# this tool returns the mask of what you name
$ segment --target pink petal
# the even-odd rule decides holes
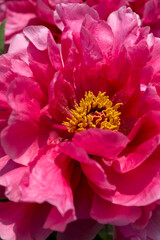
[[[93,201],[93,203],[91,211],[91,217],[100,223],[105,224],[111,224],[121,226],[129,224],[127,223],[132,223],[136,221],[140,216],[141,214],[141,210],[137,207],[127,207],[119,205],[113,204],[110,202],[102,199],[96,195],[95,194]]]
[[[50,60],[53,66],[56,70],[60,70],[62,67],[62,63],[59,49],[50,32],[49,31],[48,38],[48,49]]]
[[[72,211],[73,210],[68,210],[67,212],[62,215],[61,215],[55,207],[53,207],[48,215],[48,216],[45,222],[44,227],[44,228],[49,229],[53,229],[51,230],[63,232],[66,228],[67,224],[75,220],[76,220],[76,218]]]
[[[154,136],[154,137],[144,142],[140,143],[137,145],[135,145],[136,140],[135,140],[128,146],[123,154],[123,156],[119,157],[113,162],[113,166],[116,171],[123,173],[128,172],[134,169],[135,169],[147,159],[156,149],[160,144],[160,136]]]
[[[5,186],[5,196],[12,201],[16,202],[20,200],[21,196],[21,191],[20,193],[19,185],[25,175],[27,171],[27,168],[24,166],[18,164],[11,160],[10,160],[9,156],[5,155],[4,156],[0,158],[0,184],[3,186]]]
[[[34,45],[38,50],[45,51],[43,50],[47,49],[47,40],[49,31],[46,27],[42,26],[28,26],[30,27],[26,27],[23,31],[25,35]]]
[[[22,200],[32,202],[32,201],[40,203],[46,201],[53,205],[57,208],[61,215],[64,215],[67,211],[72,210],[74,213],[73,198],[72,193],[69,181],[70,175],[72,171],[72,165],[69,159],[63,156],[58,157],[59,153],[58,149],[54,146],[47,149],[42,149],[36,159],[37,161],[33,166],[30,174],[27,179],[28,184],[22,183],[20,187],[22,194]]]
[[[31,41],[29,43],[28,49],[28,53],[29,59],[28,57],[29,64],[34,76],[41,86],[46,95],[47,95],[47,89],[50,82],[53,77],[55,70],[51,64],[50,61],[48,53],[47,45],[47,41],[45,44],[44,42],[44,51],[39,50],[36,46],[37,46],[40,43],[36,43],[35,41],[36,47],[35,45],[34,47],[34,43],[33,41],[33,45]],[[48,34],[44,37],[47,39],[48,38]],[[35,33],[36,35],[36,32]],[[35,38],[36,40],[36,37]]]
[[[148,223],[146,230],[147,228],[147,235],[150,239],[154,240],[158,240],[160,235],[159,223],[160,213],[160,206],[157,205],[156,209],[154,210],[150,221],[149,220],[149,225]]]
[[[125,240],[127,240],[131,238],[132,237],[136,237],[133,239],[148,240],[159,240],[160,233],[159,229],[159,225],[160,209],[158,205],[157,206],[153,211],[151,215],[151,217],[148,224],[145,228],[135,227],[137,226],[131,225],[132,224],[123,227],[119,227],[116,229],[116,233],[117,237],[116,240],[119,240],[119,238]]]
[[[8,66],[5,66],[1,65],[0,68],[0,90],[1,88],[0,97],[0,103],[1,109],[5,107],[5,108],[7,107],[8,109],[7,96],[7,91],[10,84],[14,79],[15,81],[16,75],[17,74],[15,74],[10,70],[11,66],[11,61],[9,65],[8,63]],[[0,57],[1,64],[4,61],[2,57]]]
[[[112,183],[116,185],[117,189],[115,195],[111,197],[113,203],[117,204],[121,204],[127,206],[142,206],[153,203],[153,202],[158,200],[160,195],[160,190],[159,192],[160,186],[160,177],[159,171],[160,173],[159,154],[159,148],[157,148],[157,150],[142,164],[138,167],[131,171],[124,174],[118,174],[115,172],[108,173],[108,177]]]
[[[93,9],[88,7],[87,5],[81,4],[70,3],[68,4],[58,4],[56,7],[55,17],[55,21],[58,27],[60,27],[60,28],[62,31],[65,25],[69,26],[72,30],[72,31],[76,33],[80,31],[81,25],[84,19],[86,14],[88,14],[93,18],[98,20],[98,14]]]
[[[49,6],[49,2],[47,5],[46,2],[48,1],[41,0],[37,0],[36,4],[37,4],[36,6],[37,10],[36,8],[38,15],[38,17],[45,22],[50,23],[48,24],[52,24],[54,25],[53,13],[53,9]]]
[[[59,122],[65,121],[66,119],[66,117],[70,117],[69,109],[70,105],[72,107],[74,106],[75,94],[73,86],[69,82],[64,79],[63,80],[63,76],[61,73],[57,72],[54,77],[50,85],[49,90],[49,103],[50,101],[49,107],[49,111],[52,117],[58,121]]]
[[[103,59],[103,56],[100,48],[99,47],[92,34],[90,34],[83,26],[80,33],[82,48],[83,55],[85,62],[85,63],[87,66],[91,66],[97,62]]]
[[[2,130],[3,129],[7,126],[8,122],[8,119],[10,115],[10,109],[9,108],[7,109],[8,108],[1,110],[0,113],[0,133]]]
[[[96,40],[96,41],[98,45],[101,50],[102,53],[106,56],[108,56],[110,53],[113,46],[114,37],[112,31],[112,30],[108,24],[106,22],[102,21],[98,21],[92,18],[91,16],[87,15],[84,22],[82,26],[85,28],[88,33],[88,35],[92,35],[93,39]],[[82,43],[82,40],[81,41]]]
[[[6,153],[15,161],[22,164],[26,165],[31,161],[32,161],[37,153],[38,149],[39,149],[37,139],[37,130],[34,125],[24,122],[20,122],[18,123],[17,123],[7,127],[2,131],[1,136],[1,143]]]
[[[149,111],[153,111],[154,110],[159,111],[160,109],[160,97],[157,93],[157,92],[156,88],[150,85],[146,88],[146,90],[143,95],[140,101],[140,107],[139,112],[140,116],[141,116]]]
[[[29,121],[29,122],[38,120],[40,115],[40,104],[41,102],[41,107],[45,98],[45,97],[42,92],[39,85],[32,79],[23,77],[18,77],[20,78],[14,81],[13,81],[8,90],[8,102],[13,111],[13,116],[10,117],[10,125],[12,121],[13,122],[16,122],[16,120],[21,121]]]
[[[13,39],[10,44],[9,47],[8,52],[13,54],[17,54],[18,53],[22,55],[21,57],[25,59],[24,56],[25,55],[27,55],[27,53],[26,49],[28,45],[28,41],[26,39],[23,34],[17,34]],[[26,58],[27,60],[27,56],[25,56]],[[19,44],[16,43],[19,42]]]
[[[128,172],[134,169],[135,169],[150,157],[158,147],[160,143],[159,130],[160,132],[158,119],[159,117],[159,113],[155,111],[156,112],[152,111],[144,115],[140,118],[139,119],[133,127],[128,137],[132,140],[131,141],[126,148],[117,159],[113,162],[113,166],[116,171],[123,173]],[[156,104],[154,106],[156,109]]]
[[[68,155],[72,158],[76,160],[81,163],[81,166],[82,170],[88,179],[93,183],[94,183],[93,187],[94,189],[95,190],[101,193],[102,188],[103,190],[103,194],[105,194],[105,190],[110,191],[111,191],[115,190],[115,186],[108,182],[106,174],[100,164],[94,160],[88,157],[88,156],[85,151],[81,148],[75,146],[73,143],[69,142],[67,144],[67,142],[61,144],[61,149],[64,153]],[[96,187],[95,189],[94,187],[95,185]]]
[[[140,218],[133,224],[133,227],[141,229],[142,228],[146,228],[148,223],[150,220],[152,216],[152,213],[156,207],[156,202],[152,203],[152,204],[141,207],[141,209],[142,213]]]
[[[41,205],[35,204],[21,203],[7,202],[5,203],[0,203],[0,236],[5,240],[34,240],[32,239],[39,240],[43,240],[50,235],[51,231],[42,228],[45,220],[49,211],[52,207],[50,205],[45,203]]]
[[[74,135],[73,142],[76,146],[83,148],[88,154],[106,157],[111,159],[114,158],[125,148],[129,141],[127,137],[126,136],[119,132],[114,132],[109,130],[95,129],[90,129],[83,131]]]
[[[7,16],[6,29],[6,33],[5,33],[7,40],[11,38],[14,34],[19,32],[22,31],[25,26],[27,26],[30,20],[36,18],[36,16],[33,5],[30,2],[26,1],[17,1],[11,2],[13,1],[9,1],[5,4],[7,5],[6,18]]]
[[[130,8],[122,7],[120,9],[110,14],[110,15],[107,20],[108,25],[110,26],[113,32],[113,34],[115,38],[114,43],[114,48],[116,54],[117,49],[118,49],[127,42],[133,43],[137,37],[137,28],[140,22],[139,23],[138,15],[135,14]]]

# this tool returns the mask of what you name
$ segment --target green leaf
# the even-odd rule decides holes
[[[94,240],[113,240],[114,231],[114,227],[111,225],[108,225],[104,226],[104,227],[97,235]]]
[[[4,48],[5,38],[5,29],[6,19],[1,23],[0,28],[0,54],[1,56],[4,52]]]
[[[100,233],[99,231],[99,236],[100,236],[102,240],[107,240],[107,233],[105,231],[101,231]]]

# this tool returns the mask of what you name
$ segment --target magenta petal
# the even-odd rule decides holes
[[[147,113],[147,112],[155,110],[158,111],[160,110],[160,97],[157,93],[155,86],[154,88],[150,83],[149,85],[144,93],[140,102],[140,107],[139,112],[140,116],[141,116]]]
[[[144,206],[152,203],[156,201],[160,198],[160,176],[159,147],[145,162],[138,167],[133,170],[126,173],[120,174],[118,174],[114,172],[110,176],[115,185],[116,185],[117,189],[116,193],[112,197],[112,202],[116,204],[121,204],[127,206]]]
[[[20,77],[20,78],[12,82],[8,90],[8,102],[13,111],[14,110],[13,114],[14,116],[11,115],[9,125],[17,120],[20,121],[28,121],[30,122],[34,120],[34,121],[39,119],[40,113],[40,105],[43,104],[43,101],[45,98],[41,90],[39,85],[32,79],[24,77]]]
[[[155,38],[154,41],[154,43],[152,51],[152,58],[151,58],[149,63],[152,67],[154,72],[152,81],[151,82],[159,87],[159,82],[158,80],[159,76],[159,72],[160,64],[158,56],[159,56],[160,52],[160,38]]]
[[[150,239],[155,240],[159,240],[160,234],[159,222],[160,214],[160,207],[158,204],[155,210],[154,210],[151,218],[149,222],[149,223],[146,228],[147,230],[147,235]]]
[[[53,9],[48,5],[50,4],[49,1],[41,0],[37,0],[36,4],[37,4],[36,6],[37,10],[36,8],[39,18],[45,22],[49,23],[53,25],[54,25],[53,13]]]
[[[116,157],[126,146],[128,144],[129,140],[126,136],[119,132],[109,131],[111,130],[93,129],[90,129],[83,131],[80,133],[75,134],[74,138],[73,139],[73,143],[77,146],[82,148],[89,154],[106,157],[111,159]]]
[[[103,59],[103,56],[100,48],[99,47],[92,34],[90,34],[88,30],[83,27],[82,26],[80,34],[81,40],[82,49],[83,55],[85,62],[86,65],[91,67],[94,64],[99,61]]]
[[[15,54],[19,53],[22,54],[23,57],[24,50],[27,56],[27,52],[26,49],[28,45],[28,42],[22,33],[20,34],[18,34],[14,37],[9,46],[8,52],[14,54],[15,52]],[[19,44],[16,43],[19,42]],[[22,52],[23,50],[23,54]]]
[[[55,17],[55,21],[58,27],[60,27],[61,31],[64,27],[65,26],[69,26],[72,30],[75,33],[79,32],[83,21],[85,17],[85,15],[89,14],[91,17],[98,20],[99,18],[97,12],[88,6],[84,4],[81,4],[69,3],[67,4],[57,4],[56,8]]]
[[[101,49],[101,54],[102,52],[104,56],[109,56],[107,55],[111,52],[113,45],[114,37],[112,31],[112,30],[108,24],[104,21],[97,21],[92,18],[88,15],[87,15],[84,22],[83,23],[82,29],[85,28],[86,30],[86,34],[88,31],[88,35],[90,34],[97,43],[100,49]],[[86,41],[87,43],[87,40]]]
[[[6,15],[7,20],[6,23],[6,30],[5,34],[6,36],[6,40],[11,39],[11,37],[17,33],[21,32],[28,24],[30,20],[36,18],[36,14],[35,13],[34,8],[31,2],[21,0],[23,1],[8,1],[5,3],[7,8]]]
[[[74,106],[75,94],[73,87],[69,82],[64,79],[63,80],[63,75],[62,75],[58,72],[57,72],[54,77],[49,87],[49,111],[51,115],[55,119],[59,122],[65,121],[66,117],[70,117],[69,108],[69,106]]]
[[[35,156],[36,153],[37,155],[37,150],[39,149],[37,139],[36,141],[37,130],[34,125],[24,122],[20,122],[18,123],[17,123],[7,127],[2,131],[1,136],[1,143],[3,147],[5,152],[13,159],[17,162],[26,165],[31,161],[32,161]]]
[[[33,74],[27,63],[28,63],[28,58],[27,58],[24,50],[21,50],[23,54],[22,53],[21,58],[23,60],[16,59],[14,59],[11,61],[12,65],[12,71],[13,71],[17,74],[27,77],[31,77],[32,79],[33,75]],[[17,41],[16,42],[17,44]]]
[[[96,195],[95,194],[93,201],[93,203],[91,211],[91,217],[100,223],[105,224],[112,224],[122,226],[131,223],[135,222],[140,216],[141,215],[141,211],[140,208],[136,207],[127,207],[119,205],[114,204],[108,201],[102,199]]]
[[[29,43],[26,39],[24,35],[25,34],[19,33],[21,34],[16,34],[13,38],[9,46],[8,53],[12,54],[16,57],[18,57],[17,61],[19,58],[24,61],[22,64],[28,63],[28,59],[27,48]],[[20,75],[24,75],[24,68],[26,72],[27,69],[30,73],[29,77],[33,75],[29,67],[29,66],[25,65],[27,66],[23,67],[23,71],[19,71]],[[13,60],[13,58],[11,61],[14,66],[13,67],[13,71],[16,72],[19,64],[15,64]],[[18,42],[19,44],[16,43]],[[16,66],[16,70],[15,68]],[[26,74],[25,76],[27,76]]]
[[[142,140],[139,138],[139,143],[138,140],[136,138],[130,143],[124,151],[123,154],[114,161],[112,166],[113,166],[116,171],[123,173],[128,172],[134,169],[135,169],[151,156],[152,154],[157,148],[160,144],[160,136],[158,135],[155,136],[150,138],[146,140],[145,138],[143,139]],[[152,129],[148,130],[148,134],[151,130],[152,133]],[[138,143],[137,145],[136,143],[136,139]],[[143,141],[141,143],[140,140]],[[140,133],[143,134],[143,132]]]
[[[68,210],[67,212],[62,215],[61,215],[55,207],[53,207],[48,215],[48,216],[45,222],[44,227],[44,228],[49,229],[51,229],[55,231],[60,231],[60,232],[65,230],[68,223],[72,222],[72,221],[76,220],[76,219],[75,215],[74,215],[72,210]]]
[[[49,31],[46,27],[42,26],[30,26],[28,27],[27,27],[23,30],[26,37],[33,43],[36,48],[42,51],[43,50],[47,49],[47,39]]]
[[[74,44],[72,33],[72,31],[67,27],[66,26],[62,34],[61,39],[61,48],[62,54],[64,65],[65,69],[66,67],[67,72],[73,72],[71,71],[73,70],[68,67],[73,66],[77,63],[74,62],[74,55],[77,50]],[[78,51],[77,53],[77,57],[79,55]]]
[[[10,109],[6,109],[8,108],[4,109],[1,111],[0,112],[0,133],[2,129],[3,129],[7,126],[8,120],[10,113]]]
[[[145,227],[146,228],[140,228],[136,226],[132,225],[131,224],[126,226],[116,228],[116,232],[117,237],[116,240],[122,239],[125,240],[131,239],[131,237],[136,237],[133,239],[148,240],[159,240],[160,232],[159,224],[160,212],[160,208],[157,204],[157,206],[153,211],[150,217],[150,219],[148,223]]]
[[[93,240],[96,235],[100,230],[103,226],[92,219],[87,219],[83,220],[78,220],[72,223],[68,224],[66,231],[63,233],[58,233],[57,240],[89,240]]]
[[[0,203],[0,235],[2,239],[11,240],[16,240],[14,239],[21,240],[43,240],[50,235],[51,231],[42,228],[45,220],[49,211],[51,207],[49,204],[37,205],[39,204],[17,203],[11,202],[8,202],[4,203]]]
[[[142,228],[146,228],[146,227],[152,216],[152,212],[153,212],[156,206],[156,202],[153,203],[142,207],[141,208],[142,212],[141,216],[133,225],[133,227],[141,229]]]
[[[60,70],[62,67],[62,63],[60,53],[60,51],[56,43],[55,44],[55,39],[54,41],[53,37],[49,31],[48,38],[48,51],[50,59],[51,62],[53,66],[56,70]]]
[[[27,181],[29,184],[21,183],[22,200],[32,202],[32,201],[36,202],[41,203],[46,201],[53,205],[57,207],[58,211],[63,215],[69,210],[71,210],[74,212],[73,198],[69,180],[71,173],[72,169],[72,165],[69,164],[70,160],[63,156],[58,156],[60,151],[54,146],[50,148],[42,149],[36,159],[38,161],[33,166]]]
[[[36,78],[37,82],[39,82],[42,87],[42,88],[46,95],[46,88],[48,88],[48,86],[52,78],[55,71],[53,67],[50,62],[48,54],[47,43],[46,41],[46,46],[44,46],[44,51],[40,51],[40,50],[36,48],[37,44],[35,42],[36,46],[34,46],[34,42],[33,41],[33,45],[31,41],[29,43],[28,52],[29,58],[28,60],[34,76]],[[47,34],[46,38],[47,40],[47,36],[48,36]]]
[[[133,127],[129,135],[128,134],[128,138],[132,141],[137,137],[137,141],[135,142],[141,141],[143,142],[157,135],[159,135],[160,131],[160,127],[159,123],[160,113],[159,111],[149,111],[144,115],[138,119],[138,120]]]
[[[130,8],[126,8],[125,5],[118,10],[110,14],[110,15],[107,20],[108,25],[111,27],[114,37],[114,46],[115,54],[117,54],[117,50],[121,48],[121,46],[128,42],[128,43],[132,43],[137,37],[137,28],[140,23],[140,20],[138,19],[138,15],[135,14]]]
[[[0,174],[0,184],[3,186],[5,186],[5,195],[8,199],[12,201],[17,202],[20,200],[21,196],[19,185],[25,175],[27,171],[27,168],[24,166],[18,164],[11,160],[10,160],[6,162],[6,158],[8,158],[8,156],[6,156],[2,159],[1,157],[1,164],[0,169],[1,167]],[[3,165],[5,162],[5,166],[2,167],[2,163]]]
[[[1,109],[5,107],[8,107],[7,96],[7,91],[9,86],[14,79],[15,81],[16,74],[15,74],[10,70],[11,66],[10,58],[8,62],[7,60],[8,66],[5,66],[1,65],[0,68],[0,90],[1,88],[0,95],[0,105]],[[5,61],[4,60],[2,56],[3,56],[3,54],[0,58],[1,62]]]
[[[84,173],[90,181],[100,188],[103,189],[115,190],[115,186],[109,183],[107,179],[107,176],[100,164],[94,160],[88,157],[87,153],[81,148],[77,147],[71,142],[66,142],[68,143],[62,143],[61,146],[61,150],[66,154],[75,159],[81,163],[81,167]]]

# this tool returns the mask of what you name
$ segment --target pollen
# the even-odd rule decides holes
[[[72,117],[67,119],[61,124],[67,127],[68,131],[68,132],[73,133],[79,132],[86,129],[93,128],[107,129],[109,130],[118,131],[120,126],[120,118],[121,112],[117,110],[121,105],[124,105],[122,103],[118,103],[113,106],[112,102],[106,94],[106,92],[99,92],[97,96],[94,95],[93,92],[89,91],[90,92],[85,92],[84,99],[83,97],[80,101],[78,105],[75,101],[75,105],[73,110],[72,108],[70,111]]]

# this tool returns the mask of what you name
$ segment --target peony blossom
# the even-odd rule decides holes
[[[123,7],[109,15],[107,21],[102,21],[95,10],[84,4],[61,4],[56,6],[55,22],[62,31],[61,44],[56,43],[49,29],[43,26],[30,26],[24,29],[24,35],[18,35],[11,44],[8,53],[0,57],[1,66],[0,117],[0,142],[1,146],[0,177],[0,184],[9,203],[1,203],[5,211],[0,211],[0,236],[6,240],[10,239],[6,232],[7,226],[10,230],[12,239],[25,240],[40,239],[39,234],[48,234],[52,231],[63,232],[58,234],[57,239],[62,240],[92,240],[97,232],[106,224],[121,226],[132,224],[144,226],[149,220],[156,201],[160,199],[160,167],[159,158],[160,150],[159,143],[160,123],[160,100],[159,91],[156,81],[159,71],[159,55],[155,54],[160,50],[160,43],[149,32],[149,28],[140,28],[141,22],[137,15],[129,8]],[[28,223],[25,234],[19,227],[26,210],[30,218],[32,209],[34,209],[34,217],[37,221],[34,231]],[[38,218],[42,211],[43,216],[40,222]],[[7,209],[10,209],[11,216],[7,216]],[[15,211],[20,211],[20,216],[15,215]],[[16,47],[18,41],[20,46]],[[87,227],[87,232],[83,230]],[[47,211],[43,210],[46,206]]]

